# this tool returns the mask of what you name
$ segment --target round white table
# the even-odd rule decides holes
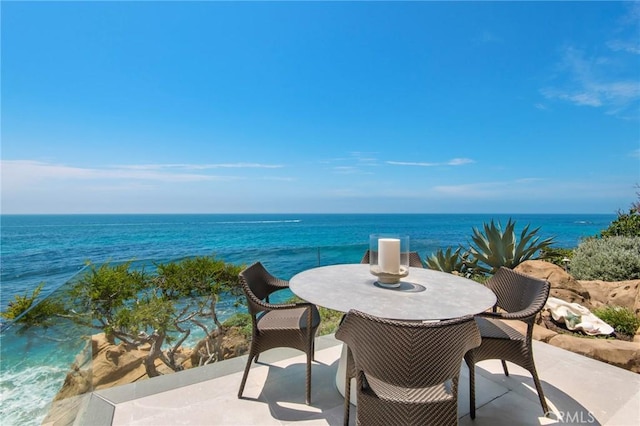
[[[296,274],[289,281],[290,290],[302,299],[320,306],[346,313],[352,308],[382,318],[401,320],[441,320],[477,314],[490,308],[496,303],[496,297],[493,292],[481,284],[466,278],[434,270],[410,267],[408,276],[402,279],[398,288],[384,288],[378,285],[375,276],[370,273],[368,264],[346,264],[313,268]]]
[[[477,314],[491,308],[496,302],[496,295],[483,285],[466,278],[434,270],[410,267],[408,276],[402,279],[398,288],[385,288],[378,285],[376,277],[370,273],[369,264],[345,264],[313,268],[294,275],[289,281],[290,290],[300,298],[320,306],[345,313],[354,309],[379,317],[390,319],[419,321],[442,320]],[[338,367],[336,378],[336,386],[343,396],[346,359],[346,346],[343,346],[342,354]],[[355,384],[352,383],[350,400],[355,403]]]

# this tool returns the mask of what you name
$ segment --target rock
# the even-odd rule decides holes
[[[223,340],[222,349],[223,355],[223,359],[228,359],[236,357],[243,355],[248,352],[249,348],[249,341],[239,330],[235,328],[230,328],[226,334]]]
[[[640,314],[640,280],[634,280],[618,282],[592,281],[576,280],[562,268],[548,262],[537,260],[529,260],[517,266],[515,270],[528,275],[547,280],[551,285],[550,295],[571,303],[577,303],[587,308],[591,311],[603,305],[612,305],[625,307],[633,310],[636,314]],[[635,372],[640,374],[640,327],[632,342],[613,339],[580,337],[580,335],[554,331],[544,326],[546,324],[554,325],[547,310],[543,310],[540,315],[541,319],[534,329],[533,338],[561,348]],[[511,321],[513,327],[524,333],[527,329],[524,323]],[[562,331],[561,327],[555,328]]]
[[[614,339],[588,338],[577,337],[564,334],[558,334],[547,343],[567,350],[635,372],[640,374],[640,344],[633,342],[628,342]]]
[[[210,334],[208,339],[204,339],[199,342],[192,352],[190,362],[193,366],[197,366],[206,361],[208,363],[212,361],[223,360],[240,356],[248,352],[249,346],[249,342],[238,327],[229,327],[224,333],[220,333],[216,330]]]
[[[549,262],[538,260],[528,260],[515,267],[514,270],[530,276],[549,281],[551,285],[550,297],[555,297],[570,303],[577,303],[591,310],[592,310],[592,305],[590,293],[584,287],[568,273],[563,268]]]
[[[634,280],[615,282],[608,282],[599,280],[589,281],[580,280],[579,282],[582,286],[590,295],[594,309],[604,305],[621,306],[632,310],[636,315],[640,314],[640,295],[639,291],[640,285],[640,280]]]
[[[92,370],[92,384],[95,389],[100,389],[108,385],[108,387],[124,382],[129,383],[138,379],[146,374],[143,365],[143,359],[148,355],[148,351],[142,351],[135,348],[127,348],[125,344],[110,345],[94,356]],[[128,377],[130,373],[133,373],[133,377]]]
[[[96,390],[113,387],[119,385],[131,383],[148,378],[144,364],[144,360],[150,349],[150,345],[142,345],[138,347],[130,347],[122,343],[117,345],[102,333],[92,336],[86,348],[77,357],[65,379],[63,386],[55,397],[55,402]],[[242,355],[247,352],[249,343],[238,329],[231,328],[224,334],[215,339],[214,349],[218,355],[216,359],[227,359]],[[191,349],[179,348],[174,355],[176,362],[184,368],[190,368],[199,364],[192,364],[192,359],[197,358]],[[162,374],[170,374],[175,372],[160,360],[156,360],[155,364],[158,371]]]

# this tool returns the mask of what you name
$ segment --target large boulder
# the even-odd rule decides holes
[[[563,268],[549,262],[537,260],[530,260],[522,263],[515,267],[514,270],[550,282],[551,286],[550,296],[572,303],[577,303],[591,310],[592,306],[591,298],[590,294],[579,281],[576,280],[566,271]]]
[[[116,345],[107,338],[103,332],[92,336],[90,343],[93,355],[85,359],[77,358],[65,379],[63,386],[54,399],[59,400],[101,389],[127,383],[131,383],[146,377],[146,373],[143,363],[144,358],[148,354],[148,350],[128,347],[124,344]]]
[[[579,282],[582,286],[590,295],[593,307],[597,308],[603,305],[608,305],[625,307],[631,309],[636,315],[640,314],[640,280],[632,280],[616,282],[608,282],[599,280],[589,281],[580,280]]]
[[[514,270],[531,276],[549,281],[551,285],[550,296],[572,303],[577,303],[591,310],[595,309],[604,305],[611,305],[624,307],[633,310],[636,314],[640,314],[640,279],[616,282],[609,282],[598,280],[591,281],[574,279],[570,274],[561,267],[545,261],[537,260],[529,260],[518,265]]]
[[[576,280],[563,268],[545,261],[531,260],[518,265],[515,270],[531,276],[549,281],[551,286],[550,296],[572,303],[578,303],[592,311],[597,308],[604,305],[612,305],[625,307],[633,310],[636,314],[640,314],[640,280],[634,280],[618,282],[592,281],[582,281]],[[632,342],[611,339],[589,338],[567,332],[560,332],[562,327],[550,327],[551,321],[549,312],[544,310],[541,315],[533,334],[534,339],[635,372],[640,374],[640,328]],[[510,322],[513,327],[525,333],[526,326],[520,322]]]
[[[634,342],[630,342],[612,339],[592,339],[584,338],[563,334],[558,334],[548,341],[549,344],[610,364],[638,373],[640,373],[640,344]]]

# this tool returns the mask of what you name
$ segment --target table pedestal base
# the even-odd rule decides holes
[[[347,355],[347,345],[343,344],[340,358],[336,375],[336,386],[340,394],[344,397],[345,395],[345,379],[346,375]],[[357,398],[356,385],[356,378],[351,378],[350,400],[351,404],[356,405]]]

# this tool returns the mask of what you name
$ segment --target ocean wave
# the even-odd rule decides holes
[[[0,382],[0,416],[4,425],[39,425],[46,415],[53,399],[59,390],[68,369],[60,366],[40,365],[24,369],[3,370]]]
[[[303,221],[299,219],[291,219],[289,220],[250,220],[230,221],[226,221],[210,222],[216,224],[263,224],[286,223],[299,223]]]

